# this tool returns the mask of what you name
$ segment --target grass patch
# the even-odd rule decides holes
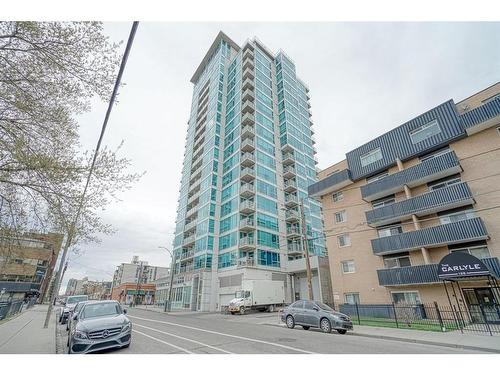
[[[404,321],[400,321],[396,324],[394,320],[383,318],[370,318],[360,317],[360,321],[356,318],[352,319],[353,324],[356,325],[368,326],[389,328],[408,329],[417,330],[439,332],[443,332],[440,324],[434,321],[425,320],[415,321],[408,324]],[[458,329],[455,324],[451,325],[445,323],[446,332],[453,331]]]

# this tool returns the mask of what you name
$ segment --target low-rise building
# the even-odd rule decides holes
[[[115,300],[123,304],[141,304],[150,305],[155,303],[155,284],[143,284],[139,285],[136,283],[123,283],[112,288],[111,299]]]
[[[30,232],[18,237],[9,236],[0,238],[0,291],[4,298],[10,297],[15,299],[33,296],[39,296],[42,301],[47,291],[61,247],[63,239],[63,235],[54,233],[38,233]]]
[[[147,261],[141,261],[138,256],[134,256],[131,263],[123,263],[117,267],[114,274],[113,281],[113,287],[124,283],[153,283],[154,281],[167,275],[169,268],[149,265]]]
[[[309,194],[322,202],[334,297],[336,303],[353,303],[372,304],[400,302],[414,304],[437,302],[441,304],[457,303],[460,308],[482,307],[492,313],[499,322],[500,291],[496,281],[500,276],[500,82],[457,103],[450,100],[347,153],[346,159],[320,172],[319,181],[309,187]],[[459,274],[447,279],[441,273],[458,266],[440,264],[444,257],[457,252],[471,254],[489,269],[487,277],[463,277]],[[445,289],[443,280],[450,280],[454,288]]]

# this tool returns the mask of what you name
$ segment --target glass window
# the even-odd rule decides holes
[[[469,253],[470,254],[480,259],[489,258],[491,257],[489,250],[487,246],[477,246],[475,247],[470,247],[450,250],[450,252],[456,252],[456,251]]]
[[[456,176],[443,181],[443,180],[436,181],[428,184],[430,191],[432,191],[450,186],[455,185],[461,182],[461,180],[460,176]]]
[[[257,209],[262,210],[270,213],[277,214],[278,210],[277,206],[277,202],[271,200],[259,195],[257,195]]]
[[[294,303],[289,307],[291,307],[297,309],[302,309],[304,304],[304,301],[298,301]]]
[[[273,230],[278,231],[278,219],[274,217],[261,213],[257,213],[257,224],[258,226]]]
[[[335,223],[341,223],[346,221],[347,217],[346,211],[344,210],[340,211],[335,213]]]
[[[392,197],[386,197],[372,202],[372,205],[373,209],[380,208],[395,203],[395,199],[394,196],[390,196]]]
[[[348,261],[343,261],[341,262],[342,268],[343,273],[353,273],[355,272],[355,268],[354,261],[352,260],[346,260]]]
[[[257,241],[258,245],[260,245],[272,248],[278,249],[279,247],[279,236],[276,234],[271,233],[259,230],[257,232]]]
[[[395,257],[389,258],[384,259],[385,268],[389,268],[387,269],[394,268],[406,267],[411,266],[411,264],[410,257],[408,256],[403,256],[399,257]]]
[[[304,301],[304,306],[303,308],[307,310],[314,310],[315,305],[312,303],[308,301]]]
[[[350,236],[347,234],[342,234],[338,236],[337,235],[337,240],[339,247],[343,247],[350,246],[351,244],[350,240]]]
[[[258,250],[258,263],[261,265],[275,267],[280,267],[280,260],[279,253],[272,252],[263,250]]]
[[[333,201],[333,202],[337,202],[343,200],[343,192],[337,192],[332,195]]]
[[[414,145],[425,140],[437,134],[441,133],[441,130],[437,120],[434,120],[414,130],[410,131],[410,137]]]
[[[416,291],[412,291],[408,292],[391,292],[392,294],[392,298],[394,303],[399,304],[408,304],[412,305],[421,304],[421,300],[418,292]]]
[[[392,226],[390,227],[389,227],[378,229],[378,237],[380,238],[387,237],[400,234],[401,232],[402,234],[402,227],[400,226]]]
[[[345,294],[344,295],[344,300],[346,304],[359,304],[360,302],[359,293],[347,293]]]
[[[257,191],[260,193],[264,194],[273,198],[277,198],[277,189],[276,187],[261,180],[257,180],[256,184],[257,186]]]
[[[361,164],[363,167],[371,164],[383,158],[381,149],[379,148],[376,149],[365,154],[360,157]]]
[[[446,147],[430,153],[426,155],[420,157],[421,162],[422,162],[433,159],[440,156],[445,154],[451,152],[451,151],[447,145]]]
[[[440,216],[440,223],[443,224],[447,224],[469,219],[476,217],[475,212],[471,209],[453,213],[446,215]]]
[[[377,174],[373,176],[367,178],[366,181],[367,184],[380,180],[384,178],[390,174],[386,171],[383,172],[378,174]]]

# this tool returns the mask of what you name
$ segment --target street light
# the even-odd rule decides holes
[[[171,250],[167,248],[162,246],[157,246],[160,248],[167,250],[171,257],[170,278],[170,282],[168,295],[168,299],[165,300],[164,308],[164,312],[170,312],[171,310],[171,304],[172,288],[174,275],[175,263],[175,252],[171,253],[173,252]]]

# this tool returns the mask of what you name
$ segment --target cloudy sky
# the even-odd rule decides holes
[[[107,146],[115,147],[123,140],[121,155],[130,158],[133,164],[132,171],[146,171],[146,175],[129,191],[120,196],[121,200],[107,207],[103,218],[117,229],[116,235],[102,238],[101,244],[84,246],[78,255],[71,254],[63,286],[70,277],[111,280],[115,267],[137,255],[155,265],[167,266],[170,262],[168,254],[157,246],[171,246],[174,229],[187,123],[191,104],[192,85],[189,80],[218,32],[222,30],[241,46],[246,39],[256,36],[273,51],[284,50],[295,62],[298,75],[309,85],[320,168],[324,168],[344,158],[346,152],[451,98],[458,101],[500,80],[500,23],[140,23],[123,79],[126,84],[120,91],[119,101],[112,113],[105,139]],[[82,143],[90,149],[95,146],[106,108],[104,103],[95,102],[91,112],[80,117]],[[127,40],[131,23],[107,23],[104,30],[112,40]]]

